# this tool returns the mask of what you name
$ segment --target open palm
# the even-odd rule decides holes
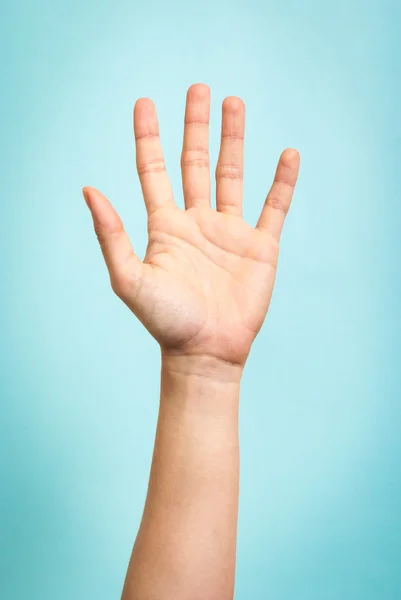
[[[119,217],[107,199],[94,188],[84,188],[84,195],[93,217],[95,229],[107,264],[113,289],[143,323],[160,344],[164,352],[194,355],[206,355],[235,364],[244,364],[253,340],[263,323],[269,304],[274,283],[278,254],[278,243],[284,219],[290,204],[299,169],[299,156],[296,150],[288,149],[281,154],[274,181],[267,196],[256,228],[251,227],[241,218],[244,131],[245,111],[243,102],[239,98],[229,97],[223,102],[221,146],[216,171],[216,210],[211,207],[208,138],[210,95],[209,88],[201,83],[189,87],[186,104],[183,147],[181,161],[185,211],[175,204],[162,153],[155,107],[149,99],[138,99],[134,111],[134,127],[136,143],[137,168],[148,213],[149,242],[143,262],[136,256]]]

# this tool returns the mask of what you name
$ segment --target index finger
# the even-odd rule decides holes
[[[159,128],[156,110],[153,102],[148,98],[141,98],[136,102],[134,110],[134,130],[136,146],[136,159],[137,169],[148,214],[159,208],[168,204],[174,204],[173,193],[170,181],[166,171],[164,159],[159,134]]]

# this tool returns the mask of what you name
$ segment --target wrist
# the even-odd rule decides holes
[[[244,366],[236,363],[232,363],[228,361],[205,354],[177,354],[161,350],[161,360],[162,372],[167,372],[178,377],[189,379],[200,379],[211,384],[236,385],[240,384],[243,372]]]
[[[177,422],[185,415],[191,415],[190,419],[200,419],[207,429],[214,430],[215,422],[236,424],[238,420],[240,386],[242,367],[221,361],[207,355],[173,355],[169,353],[162,352],[161,381],[161,394],[160,401],[163,408],[163,414],[168,413]]]

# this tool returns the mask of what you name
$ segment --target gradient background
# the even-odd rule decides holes
[[[144,502],[157,413],[159,356],[156,344],[112,292],[81,191],[83,184],[99,187],[116,204],[140,256],[146,247],[145,213],[134,165],[131,109],[138,96],[151,96],[157,104],[167,165],[180,203],[180,154],[185,93],[191,83],[203,81],[212,88],[211,157],[217,159],[221,102],[226,95],[240,95],[247,104],[245,219],[255,224],[282,148],[294,145],[301,153],[301,175],[283,237],[279,272],[269,316],[254,346],[244,377],[241,410],[242,477],[236,600],[395,600],[401,598],[401,481],[400,274],[401,41],[401,7],[397,1],[209,2],[102,2],[18,1],[3,3],[1,25],[1,172],[0,265],[1,269],[0,540],[0,597],[5,600],[99,600],[118,599]]]

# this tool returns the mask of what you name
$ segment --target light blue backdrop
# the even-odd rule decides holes
[[[217,158],[220,106],[225,95],[240,95],[247,104],[245,217],[255,223],[282,148],[296,146],[302,155],[301,176],[283,238],[279,274],[269,316],[249,359],[242,392],[241,419],[242,471],[236,599],[241,600],[394,600],[401,598],[401,427],[400,332],[401,125],[400,121],[401,11],[397,1],[209,2],[118,2],[21,0],[3,5],[1,24],[1,265],[0,597],[5,600],[102,600],[118,598],[143,505],[152,450],[158,397],[158,349],[126,307],[113,295],[80,190],[82,185],[98,186],[115,203],[140,255],[146,246],[145,213],[135,170],[131,124],[133,103],[140,96],[152,96],[158,108],[167,165],[178,197],[180,193],[179,161],[185,93],[190,83],[205,81],[212,89],[212,156]]]

